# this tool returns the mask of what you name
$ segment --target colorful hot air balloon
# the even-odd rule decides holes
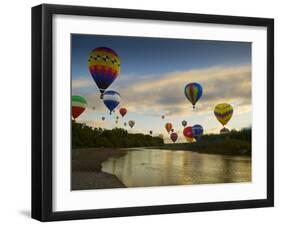
[[[185,127],[183,130],[183,134],[186,139],[188,142],[192,142],[194,137],[193,135],[192,128],[191,126],[187,126],[189,127]]]
[[[125,121],[124,124],[125,128],[127,125],[127,123]]]
[[[190,83],[186,85],[184,89],[184,93],[187,99],[192,103],[193,107],[194,110],[195,106],[196,102],[200,99],[203,93],[203,91],[202,86],[198,83]]]
[[[215,106],[214,113],[218,121],[224,126],[226,125],[231,118],[233,114],[233,108],[230,104],[224,103],[222,103]]]
[[[153,131],[151,130],[149,132],[152,136]]]
[[[165,127],[168,133],[170,132],[172,128],[172,124],[171,123],[167,123],[166,122]]]
[[[165,115],[162,115],[161,118],[164,119],[165,119]]]
[[[105,117],[102,117],[103,122],[105,119]]]
[[[131,128],[135,125],[135,121],[132,120],[131,119],[128,123]]]
[[[187,121],[185,120],[182,121],[182,126],[185,127],[187,125]]]
[[[102,95],[105,91],[113,82],[118,76],[120,71],[120,60],[116,52],[113,50],[109,48],[105,47],[98,47],[91,51],[88,61],[88,64],[89,70],[93,78],[101,93]]]
[[[118,120],[116,120],[115,123],[118,124]]]
[[[228,129],[224,127],[224,129],[223,127],[220,131],[220,134],[226,134],[230,132],[229,129]]]
[[[198,125],[194,125],[192,128],[192,132],[193,136],[197,142],[199,140],[203,133],[203,128],[202,126],[197,124]]]
[[[120,108],[119,111],[120,115],[123,117],[126,115],[127,111],[127,109],[125,108]]]
[[[105,91],[103,95],[103,101],[106,106],[110,111],[110,115],[112,111],[119,105],[120,101],[121,98],[119,93],[115,91],[111,90],[107,91]]]
[[[87,106],[87,102],[84,97],[80,96],[72,96],[72,116],[74,119],[74,120],[82,114],[85,110]]]
[[[175,132],[171,133],[170,138],[174,143],[175,143],[178,137],[177,133],[173,133]]]

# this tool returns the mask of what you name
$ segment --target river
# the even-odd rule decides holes
[[[173,185],[204,184],[220,183],[243,182],[251,182],[251,158],[247,156],[231,156],[225,155],[203,154],[190,151],[182,151],[151,149],[147,149],[137,148],[139,149],[128,150],[124,156],[112,157],[102,163],[102,171],[115,175],[128,187],[139,187],[152,186]]]

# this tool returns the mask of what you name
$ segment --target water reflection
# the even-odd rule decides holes
[[[195,152],[183,151],[157,150],[158,149],[138,149],[128,151],[127,154],[121,157],[114,157],[109,159],[103,163],[102,171],[116,175],[127,187],[173,185],[195,184],[216,183],[245,182],[251,181],[251,158],[244,156],[234,156],[216,155],[200,154]]]

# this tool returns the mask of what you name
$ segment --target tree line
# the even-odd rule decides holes
[[[130,134],[127,130],[120,128],[115,128],[111,130],[104,129],[100,128],[93,128],[85,124],[78,123],[72,120],[72,148],[93,148],[97,147],[112,148],[122,148],[139,147],[160,146],[164,144],[163,138],[157,137],[152,137],[152,136],[139,133],[135,134]]]

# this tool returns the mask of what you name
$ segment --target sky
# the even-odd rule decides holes
[[[205,133],[218,133],[222,126],[216,119],[213,112],[215,105],[219,103],[230,103],[234,109],[233,115],[226,127],[230,129],[239,129],[251,126],[251,42],[238,42],[158,38],[115,36],[91,35],[71,34],[71,51],[72,95],[81,95],[85,97],[88,103],[88,109],[76,120],[94,127],[100,127],[110,129],[117,127],[124,128],[133,133],[140,132],[147,134],[152,130],[154,135],[164,134],[165,142],[169,142],[169,136],[164,127],[166,122],[171,122],[179,137],[178,142],[183,141],[181,120],[186,120],[189,125],[199,124],[203,126]],[[88,69],[87,62],[91,50],[101,46],[113,49],[119,56],[121,63],[121,73],[108,89],[118,91],[121,96],[121,104],[117,107],[124,107],[129,110],[123,119],[117,112],[111,116],[100,98],[100,93]],[[194,111],[191,104],[184,95],[184,86],[191,82],[199,82],[203,88],[203,95],[196,105],[196,109]],[[133,129],[124,127],[123,123],[133,119],[136,123]],[[116,125],[114,118],[118,115],[120,119]],[[100,120],[102,116],[106,117],[105,121]],[[161,115],[165,115],[165,119],[161,120]],[[95,110],[91,109],[94,105]]]

